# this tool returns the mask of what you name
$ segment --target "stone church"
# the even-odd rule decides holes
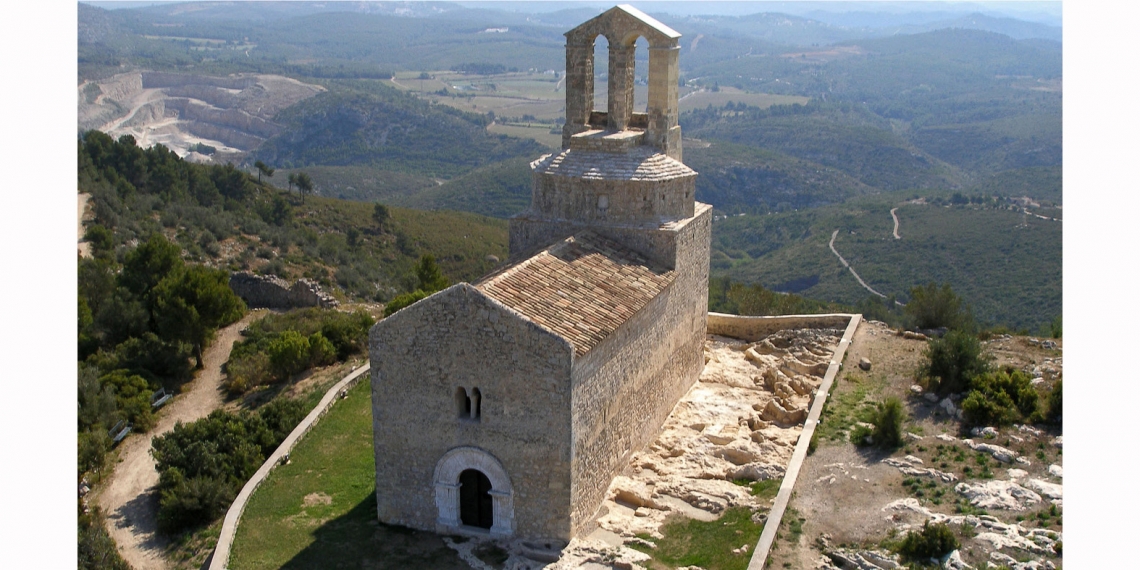
[[[566,119],[561,150],[533,161],[532,206],[510,220],[510,262],[473,284],[460,283],[416,303],[375,324],[370,334],[378,518],[383,522],[449,534],[566,539],[590,530],[609,484],[626,465],[630,454],[649,444],[676,403],[696,381],[702,369],[707,310],[711,206],[694,202],[696,172],[683,164],[678,113],[678,32],[625,4],[609,10],[566,33]],[[600,35],[608,40],[608,104],[604,111],[594,109],[594,41]],[[647,112],[634,112],[635,42],[639,36],[649,43]]]

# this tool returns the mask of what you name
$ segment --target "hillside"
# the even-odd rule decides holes
[[[538,155],[542,147],[532,141],[491,134],[486,131],[486,117],[423,101],[377,82],[338,84],[330,90],[290,107],[274,118],[284,126],[284,132],[264,142],[252,156],[285,169],[315,165],[336,166],[361,165],[425,176],[453,177],[476,167],[514,157]]]
[[[910,188],[953,188],[961,185],[966,178],[953,167],[922,151],[893,130],[890,122],[857,106],[838,104],[825,104],[814,101],[806,105],[776,106],[765,109],[751,107],[739,108],[713,108],[685,113],[680,122],[686,135],[713,141],[724,141],[772,150],[809,162],[813,162],[843,173],[863,184],[883,190],[896,190]]]
[[[874,192],[875,189],[839,169],[793,157],[778,151],[751,146],[718,141],[712,142],[690,140],[685,143],[685,163],[698,172],[696,197],[699,201],[713,205],[718,211],[730,214],[741,212],[761,213],[813,207],[840,203],[852,197]]]
[[[1061,263],[1062,223],[1024,215],[1008,201],[942,206],[908,200],[913,194],[896,194],[858,198],[841,205],[790,213],[733,217],[714,223],[712,273],[749,283],[756,282],[773,289],[853,305],[870,296],[828,248],[833,231],[839,230],[834,247],[866,282],[877,291],[905,302],[910,288],[930,282],[947,283],[972,307],[975,316],[982,324],[998,324],[1037,331],[1061,313],[1062,270]],[[898,207],[900,240],[892,238],[893,224],[890,209]]]
[[[248,270],[293,279],[305,276],[316,280],[341,298],[383,302],[414,287],[413,265],[422,254],[435,255],[445,275],[453,281],[477,279],[496,265],[488,256],[506,259],[506,222],[467,213],[421,211],[390,207],[390,219],[381,227],[373,218],[373,204],[314,196],[304,197],[263,184],[231,166],[207,166],[188,163],[159,145],[143,151],[127,138],[117,142],[98,132],[89,132],[80,143],[79,189],[92,195],[93,224],[110,232],[97,251],[113,259],[126,255],[134,244],[157,232],[182,248],[186,260],[234,271]]]

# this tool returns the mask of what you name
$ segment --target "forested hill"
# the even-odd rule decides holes
[[[486,164],[517,157],[533,157],[541,154],[543,147],[529,139],[518,139],[487,132],[488,116],[461,111],[445,105],[435,105],[374,81],[366,84],[333,84],[330,90],[291,107],[276,116],[276,121],[286,126],[283,133],[266,141],[255,153],[256,158],[283,168],[297,168],[312,165],[341,165],[364,164],[387,170],[449,178]]]
[[[990,185],[996,179],[1027,189],[1025,193],[1060,200],[1060,191],[1036,191],[1041,168],[1060,168],[1062,160],[1062,85],[1060,44],[1046,40],[1016,40],[994,33],[972,30],[949,29],[914,35],[849,41],[834,45],[724,61],[702,66],[696,81],[714,91],[722,86],[812,97],[807,105],[775,106],[764,109],[737,103],[688,111],[679,118],[686,135],[712,143],[703,154],[712,157],[740,152],[717,144],[729,142],[804,160],[805,171],[835,169],[877,190],[938,188],[953,189]],[[742,197],[713,204],[723,209],[765,210],[756,202]],[[824,203],[838,201],[844,192],[839,192]],[[797,200],[784,200],[795,208]]]

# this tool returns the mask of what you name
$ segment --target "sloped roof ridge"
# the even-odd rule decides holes
[[[579,356],[588,352],[641,310],[674,280],[675,271],[654,266],[642,256],[587,229],[563,239],[527,258],[486,276],[474,285],[478,290],[520,314],[527,319],[567,340]]]

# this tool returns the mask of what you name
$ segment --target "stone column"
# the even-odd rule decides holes
[[[459,484],[449,484],[440,482],[436,482],[435,487],[435,496],[438,513],[437,524],[447,527],[457,527],[460,525],[459,516]]]
[[[648,127],[647,142],[668,152],[667,144],[670,138],[669,133],[672,128],[678,125],[678,106],[679,56],[680,48],[677,44],[670,46],[650,46],[649,51],[649,79],[647,112],[649,125]]]
[[[508,491],[500,491],[492,489],[488,492],[491,495],[493,507],[493,524],[490,530],[491,535],[504,537],[513,535],[514,531],[513,500],[512,493]]]
[[[571,136],[587,129],[590,114],[593,109],[594,89],[594,47],[592,41],[588,44],[566,44],[565,115],[566,121],[563,131],[563,148],[569,148],[569,140]]]
[[[628,124],[633,107],[633,90],[635,46],[633,44],[626,46],[612,41],[609,47],[608,116],[607,127],[611,130],[619,131],[624,130]]]

